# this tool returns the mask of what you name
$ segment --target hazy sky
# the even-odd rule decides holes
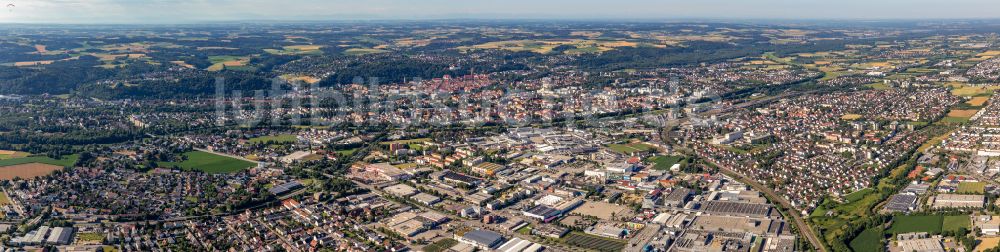
[[[31,23],[180,23],[251,20],[342,20],[365,19],[439,19],[462,18],[498,19],[660,19],[664,20],[697,18],[716,19],[947,19],[1000,18],[1000,0],[602,0],[267,0],[18,0],[0,0],[4,6],[11,2],[16,6],[0,12],[0,22]]]

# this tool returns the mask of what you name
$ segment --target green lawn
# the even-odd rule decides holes
[[[647,161],[654,163],[653,169],[660,170],[668,170],[673,165],[681,162],[685,158],[682,156],[656,156],[648,159]]]
[[[910,216],[900,215],[893,218],[893,223],[887,232],[895,234],[914,232],[918,232],[939,233],[942,229],[943,215],[917,216]]]
[[[267,143],[271,142],[278,143],[293,143],[298,140],[296,135],[288,134],[281,134],[283,135],[266,136],[258,137],[249,139],[248,142],[256,144],[261,143]]]
[[[256,165],[254,163],[229,157],[222,156],[200,151],[192,151],[182,154],[188,158],[182,162],[168,162],[160,163],[160,166],[165,167],[171,167],[176,166],[186,170],[199,170],[208,173],[226,173],[237,172]]]
[[[869,228],[861,232],[857,237],[850,241],[849,245],[852,250],[856,252],[877,252],[882,251],[882,247],[881,240],[883,236],[882,232],[876,228]]]
[[[72,155],[68,156],[65,156],[60,159],[53,159],[46,156],[34,156],[19,158],[14,158],[10,159],[0,160],[0,167],[16,165],[32,163],[40,163],[66,167],[74,165],[77,161],[79,155]]]
[[[960,182],[956,193],[973,194],[983,194],[985,191],[986,182]]]
[[[957,231],[962,228],[965,228],[966,230],[970,230],[971,224],[971,220],[969,216],[965,215],[959,215],[957,216],[944,216],[943,219],[942,231]]]

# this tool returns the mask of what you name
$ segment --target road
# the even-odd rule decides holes
[[[728,167],[719,164],[710,159],[706,158],[703,159],[718,167],[722,172],[739,180],[749,185],[756,190],[763,192],[769,199],[787,209],[786,213],[792,218],[801,235],[807,238],[808,241],[819,251],[825,252],[827,251],[822,242],[809,225],[805,221],[799,212],[785,199],[768,187],[761,184],[756,181],[736,172]]]

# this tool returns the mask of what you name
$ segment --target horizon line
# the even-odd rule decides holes
[[[854,23],[877,22],[945,22],[968,21],[1000,21],[1000,17],[983,18],[979,17],[955,18],[809,18],[780,17],[770,18],[730,18],[698,17],[650,18],[621,18],[617,17],[597,18],[532,18],[510,17],[474,18],[457,17],[455,18],[356,18],[334,19],[243,19],[221,20],[198,20],[175,22],[6,22],[0,21],[0,25],[85,25],[90,26],[113,25],[207,25],[251,23],[256,24],[296,24],[347,23],[387,23],[426,22],[550,22],[554,21],[561,22],[609,22],[632,23],[710,23],[715,22],[719,23],[732,22],[756,23],[819,22],[850,22]]]

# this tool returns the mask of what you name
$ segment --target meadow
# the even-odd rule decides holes
[[[248,140],[249,143],[258,144],[271,143],[271,142],[280,144],[287,143],[293,143],[299,140],[298,139],[297,136],[292,134],[280,134],[282,135],[264,136],[260,137],[252,138]]]
[[[196,170],[208,173],[229,173],[236,172],[255,166],[255,164],[251,162],[200,151],[192,151],[183,154],[187,159],[181,162],[165,162],[158,164],[162,167],[171,167],[176,166],[185,170]]]

